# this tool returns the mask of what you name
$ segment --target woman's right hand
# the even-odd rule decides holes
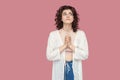
[[[67,45],[65,44],[59,47],[60,52],[61,54],[63,50],[64,51],[66,49]]]

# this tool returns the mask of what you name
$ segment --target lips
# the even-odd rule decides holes
[[[69,20],[71,19],[67,19],[65,20]]]

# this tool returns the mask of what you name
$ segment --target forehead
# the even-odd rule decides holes
[[[62,13],[67,13],[71,12],[71,13],[73,12],[69,9],[65,9],[65,11],[64,9]]]

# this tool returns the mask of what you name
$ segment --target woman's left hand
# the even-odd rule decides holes
[[[70,42],[67,44],[68,48],[69,48],[73,51],[75,51],[75,46]]]

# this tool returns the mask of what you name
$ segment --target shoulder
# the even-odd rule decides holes
[[[86,34],[84,30],[79,30],[81,29],[77,30],[77,38],[80,39],[86,38]]]
[[[54,30],[49,33],[51,35],[55,35],[58,31],[59,30]]]
[[[49,35],[50,36],[56,36],[58,32],[58,30],[54,30],[50,32]]]
[[[77,30],[78,35],[85,35],[85,31],[80,29]]]

